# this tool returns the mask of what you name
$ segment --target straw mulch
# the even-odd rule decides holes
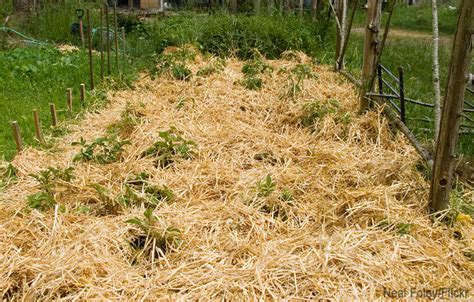
[[[178,81],[166,74],[155,79],[143,75],[134,89],[110,93],[111,104],[101,112],[89,113],[77,124],[67,126],[71,132],[62,138],[53,150],[27,149],[12,162],[19,170],[19,180],[0,194],[0,295],[7,299],[31,300],[74,299],[147,300],[162,299],[300,299],[332,298],[339,300],[372,300],[383,297],[384,289],[434,289],[442,287],[473,289],[474,262],[465,255],[474,249],[473,223],[465,217],[450,227],[442,223],[433,223],[426,212],[429,184],[416,167],[420,159],[401,134],[390,131],[388,123],[378,110],[357,117],[357,93],[353,86],[324,66],[311,65],[318,78],[305,79],[295,96],[288,95],[291,75],[278,71],[283,67],[289,70],[299,63],[312,64],[305,56],[298,54],[282,60],[267,62],[274,70],[261,75],[264,85],[260,91],[248,90],[239,83],[244,77],[241,71],[243,63],[230,58],[224,70],[207,76],[194,76],[188,81]],[[159,218],[154,224],[160,231],[172,226],[180,230],[179,240],[167,249],[159,249],[157,243],[148,241],[141,253],[130,245],[144,232],[125,220],[143,216],[145,206],[137,205],[118,210],[105,206],[104,199],[90,184],[100,184],[111,200],[124,193],[126,181],[141,172],[150,173],[152,185],[169,187],[175,194],[174,200],[160,204],[153,212]],[[71,162],[81,147],[70,145],[82,137],[87,141],[106,135],[107,128],[120,121],[127,106],[137,116],[138,124],[125,135],[130,141],[121,161],[103,165],[92,162]],[[158,140],[158,132],[167,130],[174,125],[182,137],[196,142],[196,151],[191,159],[178,159],[168,168],[157,168],[152,157],[141,158],[140,154]],[[58,205],[46,211],[29,210],[26,204],[27,197],[39,191],[38,183],[29,175],[51,167],[74,167],[76,178],[55,188],[54,195]],[[300,121],[306,104],[313,102],[331,109],[311,127],[303,127]],[[217,59],[199,57],[188,65],[194,73]],[[257,182],[264,182],[268,174],[275,185],[273,192],[262,194],[257,188]],[[468,191],[465,200],[474,198]]]

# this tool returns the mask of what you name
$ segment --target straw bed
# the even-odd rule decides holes
[[[277,72],[282,67],[289,69],[301,63],[312,64],[304,55],[296,54],[292,60],[267,61],[274,71],[261,75],[264,85],[260,91],[248,90],[238,83],[245,77],[241,71],[243,63],[230,58],[224,70],[205,77],[193,76],[189,81],[177,81],[166,75],[154,79],[144,75],[134,89],[111,93],[109,107],[98,113],[90,113],[77,125],[69,125],[71,132],[58,143],[59,153],[28,149],[14,159],[13,164],[19,169],[19,180],[0,194],[0,293],[4,298],[24,300],[77,299],[145,300],[162,299],[315,299],[320,298],[372,300],[383,297],[384,288],[473,288],[474,263],[464,253],[474,248],[474,233],[471,221],[457,222],[452,229],[441,223],[433,224],[426,213],[429,185],[415,167],[420,159],[401,134],[392,132],[379,110],[357,117],[357,94],[353,87],[325,66],[311,65],[318,78],[304,80],[301,91],[294,97],[283,97],[291,83],[288,74]],[[181,231],[181,242],[170,250],[147,253],[134,250],[130,243],[143,233],[138,227],[125,221],[134,217],[143,217],[144,207],[136,206],[117,211],[108,208],[90,184],[100,184],[112,199],[124,192],[126,181],[141,172],[148,172],[151,184],[169,187],[175,194],[175,200],[161,204],[154,210],[159,228],[176,227]],[[82,137],[88,141],[105,136],[107,127],[119,121],[127,105],[139,114],[138,123],[127,136],[132,145],[126,146],[122,161],[103,165],[92,162],[71,162],[80,147],[70,145]],[[43,212],[26,210],[26,197],[39,191],[38,183],[29,175],[50,167],[74,166],[76,178],[55,191],[55,200],[62,205]],[[141,157],[141,153],[159,139],[158,132],[167,130],[174,125],[184,138],[196,142],[196,151],[191,159],[178,159],[168,168],[157,168],[152,157]],[[320,118],[312,128],[301,126],[300,121],[306,103],[331,104],[336,99],[340,107]],[[267,197],[258,197],[257,182],[265,179],[270,174],[276,189]],[[188,66],[194,74],[213,60],[199,57]],[[409,234],[402,234],[399,229],[401,224],[410,224]],[[293,199],[287,202],[280,198],[285,191],[291,192]],[[88,206],[90,213],[78,213],[78,206]],[[258,205],[273,206],[278,212],[266,211]],[[350,122],[344,123],[337,117],[346,113]]]

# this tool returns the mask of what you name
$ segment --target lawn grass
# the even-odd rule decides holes
[[[0,52],[0,74],[3,74],[0,78],[0,114],[2,118],[0,125],[0,158],[3,154],[6,159],[11,159],[16,152],[10,125],[11,121],[15,120],[19,122],[24,142],[28,145],[35,144],[32,110],[37,109],[40,115],[42,126],[47,132],[51,121],[49,103],[54,103],[59,112],[59,119],[63,120],[71,117],[78,113],[82,108],[79,103],[79,83],[85,83],[89,89],[88,64],[88,57],[84,51],[78,51],[62,53],[52,46],[31,48],[16,48],[12,50]],[[66,88],[73,88],[74,110],[72,116],[67,112],[66,101]],[[95,74],[99,75],[99,63],[95,56]]]
[[[432,33],[432,14],[430,5],[422,5],[412,6],[399,2],[394,11],[392,22],[393,28]],[[449,6],[455,6],[456,1],[452,1],[452,3],[446,3],[438,5],[439,31],[441,35],[452,35],[455,33],[457,22],[457,10],[450,9]],[[365,10],[361,9],[358,9],[354,21],[354,25],[357,27],[364,27],[365,23]]]

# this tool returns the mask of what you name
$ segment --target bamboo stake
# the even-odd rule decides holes
[[[38,140],[41,144],[44,144],[44,139],[42,134],[41,131],[39,116],[38,112],[35,108],[33,111],[33,113],[34,123],[36,136]]]
[[[90,89],[94,91],[94,75],[93,66],[92,47],[92,37],[91,18],[90,11],[88,8],[86,12],[88,31],[88,47],[89,59],[89,63]]]
[[[57,114],[56,107],[54,103],[50,103],[51,119],[51,125],[52,127],[56,127],[57,125]]]
[[[67,90],[67,106],[69,113],[72,113],[73,105],[72,94],[72,90],[73,89],[69,88]]]
[[[13,121],[11,124],[12,126],[13,134],[16,145],[16,148],[18,152],[21,152],[23,148],[23,143],[22,141],[20,129],[17,121]]]

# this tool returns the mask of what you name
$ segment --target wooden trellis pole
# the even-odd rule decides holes
[[[444,210],[449,207],[449,198],[452,185],[453,174],[459,130],[460,126],[467,81],[469,76],[468,69],[471,63],[473,46],[474,24],[474,1],[470,0],[462,0],[459,7],[459,12],[458,23],[453,46],[447,84],[445,94],[444,105],[442,111],[440,130],[437,141],[432,181],[431,182],[431,199],[430,207],[432,212],[436,212]]]
[[[367,7],[366,26],[365,31],[364,54],[361,84],[362,84],[360,94],[360,107],[359,112],[365,112],[369,106],[369,101],[366,97],[366,93],[372,90],[373,80],[377,65],[379,49],[379,35],[381,19],[381,14],[382,0],[368,0]]]
[[[91,16],[90,11],[91,10],[87,9],[87,15],[86,13],[88,28],[87,27],[88,33],[88,48],[89,66],[90,86],[90,90],[94,90],[94,73],[93,64],[92,45],[92,35],[91,20]]]
[[[338,0],[337,2],[336,17],[338,21],[338,28],[336,36],[336,68],[335,66],[336,71],[344,68],[344,64],[343,59],[341,61],[341,58],[345,42],[346,33],[347,25],[346,18],[347,20],[347,8],[348,0]]]

